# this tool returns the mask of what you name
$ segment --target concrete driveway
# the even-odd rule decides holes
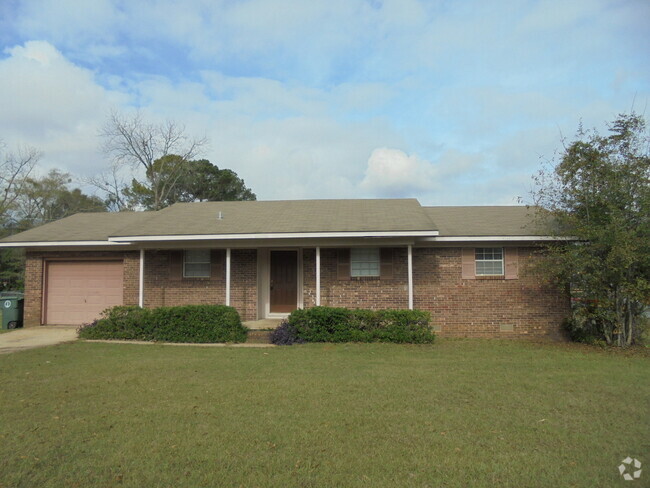
[[[16,329],[5,333],[0,334],[0,354],[4,354],[29,349],[59,344],[77,340],[77,326],[42,326],[36,327]]]

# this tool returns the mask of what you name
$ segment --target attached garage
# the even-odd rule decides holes
[[[43,323],[50,325],[78,325],[90,322],[97,318],[103,310],[109,307],[123,304],[123,261],[110,260],[102,261],[80,260],[78,261],[47,261],[45,272],[44,303]]]

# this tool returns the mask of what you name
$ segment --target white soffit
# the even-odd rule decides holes
[[[144,236],[131,236],[109,237],[109,242],[120,243],[144,242],[153,241],[181,241],[204,240],[237,240],[260,239],[288,239],[311,238],[342,238],[365,237],[431,237],[438,236],[438,231],[363,231],[359,232],[325,232],[303,233],[275,233],[253,234],[223,234],[201,235],[166,235]]]
[[[501,241],[510,241],[514,242],[529,241],[551,241],[574,240],[574,238],[570,237],[542,236],[500,236],[496,235],[494,236],[439,236],[422,239],[425,242],[478,242]]]
[[[91,241],[32,241],[30,242],[16,242],[0,243],[0,247],[5,247],[9,248],[14,247],[50,247],[73,246],[121,246],[128,245],[128,242]]]

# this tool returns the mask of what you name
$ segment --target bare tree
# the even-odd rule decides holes
[[[194,139],[187,136],[184,126],[172,121],[156,124],[145,121],[141,113],[137,112],[131,116],[127,116],[118,112],[112,112],[100,133],[104,140],[103,151],[114,158],[115,163],[144,169],[148,186],[152,193],[152,209],[157,210],[163,207],[166,198],[171,191],[180,174],[170,178],[160,178],[159,167],[153,164],[158,160],[172,154],[178,155],[184,160],[189,160],[195,157],[201,148],[207,144],[207,139]],[[177,165],[176,169],[164,168],[170,171],[182,171],[183,165]]]
[[[19,197],[22,189],[25,185],[31,172],[41,156],[40,152],[34,148],[28,147],[24,147],[15,152],[6,152],[6,146],[0,142],[0,219],[4,221]]]
[[[123,165],[117,162],[113,162],[108,170],[101,173],[95,176],[87,177],[83,179],[84,182],[93,186],[98,189],[106,195],[105,201],[108,211],[115,212],[134,210],[125,193],[128,187],[121,170]]]

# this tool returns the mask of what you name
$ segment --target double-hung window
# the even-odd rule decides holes
[[[476,248],[475,250],[476,276],[504,276],[504,257],[503,248]]]
[[[380,277],[380,252],[379,248],[351,248],[350,253],[350,277]]]
[[[184,250],[183,272],[183,276],[189,278],[210,278],[210,250],[197,249],[195,250]]]

